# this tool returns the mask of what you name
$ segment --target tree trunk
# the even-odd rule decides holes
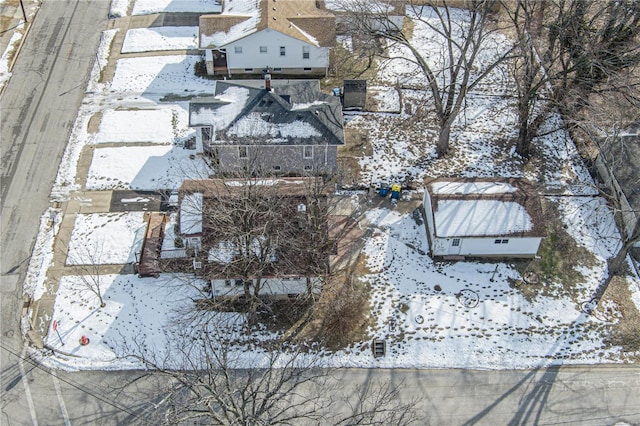
[[[529,109],[528,104],[522,108],[519,112],[520,120],[518,137],[516,145],[516,151],[520,156],[524,158],[528,158],[530,154],[530,149],[531,141],[529,135]]]
[[[437,152],[438,158],[443,158],[448,153],[449,147],[451,127],[451,122],[447,119],[441,127],[438,140],[437,148]]]

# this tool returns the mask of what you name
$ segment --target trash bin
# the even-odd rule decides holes
[[[391,198],[394,200],[398,200],[400,196],[401,188],[402,187],[398,184],[393,184],[391,187]]]
[[[389,187],[387,183],[381,183],[380,186],[379,193],[380,197],[387,197],[389,192]]]
[[[339,97],[341,94],[341,89],[340,87],[336,87],[334,88],[333,89],[333,96]]]

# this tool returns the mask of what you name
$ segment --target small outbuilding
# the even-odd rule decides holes
[[[426,220],[425,222],[432,256],[448,259],[461,259],[467,257],[499,257],[530,258],[535,257],[543,237],[542,208],[540,198],[530,183],[519,179],[498,180],[470,179],[436,179],[427,183],[423,201]]]
[[[344,80],[343,99],[343,108],[347,110],[361,110],[365,109],[367,93],[367,80]]]

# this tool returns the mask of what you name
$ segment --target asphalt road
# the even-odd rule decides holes
[[[418,424],[431,425],[551,425],[568,424],[593,425],[640,424],[640,368],[627,366],[596,366],[592,367],[566,367],[519,371],[350,369],[336,370],[327,386],[332,392],[331,396],[336,402],[327,414],[348,413],[348,401],[355,406],[359,390],[368,386],[375,390],[377,382],[389,380],[400,387],[402,400],[418,399],[418,407],[421,413]],[[154,409],[150,398],[158,392],[158,384],[153,378],[133,381],[141,372],[91,372],[71,373],[60,371],[53,373],[26,361],[25,366],[27,379],[30,383],[37,419],[46,425],[91,424],[109,425],[124,424],[145,424],[146,414]],[[21,387],[18,370],[14,368],[3,372],[12,388],[7,392],[15,397],[5,407],[0,424],[7,425],[33,424],[28,402],[24,398],[20,399],[14,389]]]
[[[45,0],[41,6],[13,69],[13,76],[5,88],[0,101],[0,150],[2,167],[0,181],[1,231],[0,252],[0,334],[3,346],[19,351],[22,346],[19,322],[22,305],[22,286],[42,214],[49,205],[49,196],[56,173],[83,95],[89,73],[95,58],[101,30],[106,27],[109,0]],[[6,420],[6,402],[15,396],[6,391],[5,372],[14,368],[14,361],[3,349],[0,354],[2,402]],[[26,399],[24,386],[20,386],[22,399]]]

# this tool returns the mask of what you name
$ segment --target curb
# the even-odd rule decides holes
[[[13,68],[18,57],[20,53],[26,39],[29,34],[33,21],[35,20],[42,5],[45,0],[41,0],[38,4],[36,9],[34,13],[29,22],[23,22],[26,26],[25,32],[21,38],[19,43],[8,66],[8,72],[11,73],[13,72]],[[8,84],[11,79],[11,75],[2,87],[0,87],[0,95],[3,93],[4,89]]]

